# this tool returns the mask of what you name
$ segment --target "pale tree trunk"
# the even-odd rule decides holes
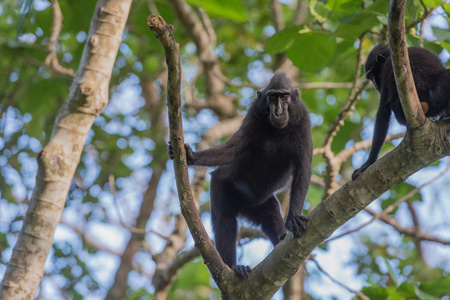
[[[304,263],[298,270],[285,284],[282,289],[283,291],[283,299],[286,300],[304,300],[308,299],[307,295],[304,289],[304,281],[305,277],[304,268]]]
[[[44,265],[53,241],[53,236],[61,215],[72,179],[80,158],[86,137],[95,119],[101,112],[109,100],[109,86],[110,78],[131,4],[131,0],[99,0],[92,19],[88,36],[77,74],[65,103],[58,113],[49,142],[37,157],[39,169],[36,179],[36,184],[24,222],[0,288],[0,299],[33,299],[44,273]]]

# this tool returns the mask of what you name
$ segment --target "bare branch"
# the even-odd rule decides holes
[[[386,216],[382,215],[380,216],[379,217],[379,221],[380,220],[389,225],[390,225],[399,232],[417,239],[429,241],[442,244],[445,245],[450,246],[450,241],[444,240],[430,235],[426,233],[421,232],[417,232],[414,227],[412,227],[406,228],[400,225],[396,219],[390,216]],[[365,210],[370,214],[374,216],[378,215],[377,214],[371,210],[366,208]]]
[[[420,23],[422,23],[421,28],[421,29],[423,28],[423,24],[432,14],[438,7],[432,8],[434,9],[429,9],[424,5],[423,1],[420,1],[423,6],[425,11],[422,17],[412,23],[406,27],[406,30],[410,30],[410,29],[415,27],[416,26]]]
[[[49,42],[47,46],[48,54],[45,60],[45,64],[52,67],[55,71],[65,75],[68,75],[75,78],[76,74],[72,69],[65,68],[61,66],[57,58],[57,53],[55,47],[55,45],[58,41],[62,26],[63,17],[58,0],[52,0],[52,4],[53,20],[51,30],[51,34]]]
[[[420,223],[417,213],[414,207],[414,204],[410,201],[406,201],[407,205],[412,217],[413,222],[415,231],[416,231],[416,235],[420,235],[421,232]],[[425,264],[427,264],[424,253],[422,245],[421,240],[420,238],[413,238],[413,241],[416,247],[416,249],[420,257]]]
[[[92,239],[86,236],[85,231],[67,222],[63,219],[61,219],[59,223],[73,230],[74,232],[80,236],[83,241],[83,243],[101,251],[102,251],[118,256],[122,255],[121,254],[114,251],[109,248],[102,245],[98,243]]]
[[[216,42],[217,38],[210,19],[206,12],[201,8],[198,8],[199,15],[202,23],[209,37],[210,45],[214,45]]]
[[[155,286],[155,290],[159,291],[164,287],[170,285],[178,270],[186,264],[195,258],[200,255],[199,250],[195,247],[191,249],[183,252],[178,255],[175,260],[172,261],[160,274],[156,274],[153,278],[153,283]],[[156,294],[155,297],[156,299]]]
[[[362,293],[362,292],[354,290],[345,285],[333,277],[322,268],[319,264],[311,255],[309,259],[314,262],[319,270],[327,277],[336,284],[341,287],[352,293],[353,293],[360,297],[361,299],[365,300],[369,300],[371,299]]]
[[[431,184],[444,175],[450,168],[450,164],[448,164],[446,168],[439,174],[432,179],[417,187],[412,190],[392,204],[388,206],[382,211],[380,213],[376,213],[371,220],[363,224],[356,228],[324,241],[323,244],[340,238],[346,235],[356,232],[370,224],[375,221],[383,217],[388,217],[390,213],[394,211],[399,205],[409,200],[423,188],[426,186]]]
[[[363,150],[371,148],[373,140],[366,140],[355,143],[355,145],[349,148],[343,150],[339,153],[336,156],[336,160],[337,159],[342,163],[346,161],[348,159],[356,152],[360,150]],[[405,137],[405,133],[399,133],[397,134],[388,134],[385,140],[385,143],[390,142],[393,140]]]
[[[297,0],[297,6],[295,12],[294,18],[292,22],[293,25],[299,25],[303,24],[307,15],[308,8],[307,3],[306,1],[301,0]]]
[[[181,114],[181,98],[180,94],[181,76],[181,65],[178,45],[175,41],[173,34],[173,28],[169,25],[159,16],[149,16],[147,20],[149,28],[156,33],[158,39],[164,48],[168,70],[168,93],[169,125],[170,139],[174,152],[174,168],[181,208],[182,213],[187,223],[195,242],[215,281],[220,285],[219,276],[227,267],[216,250],[212,242],[209,238],[201,220],[193,198],[188,175]],[[232,271],[228,268],[230,273]]]
[[[279,1],[277,0],[271,0],[270,4],[271,6],[272,17],[274,25],[276,32],[278,32],[284,29],[284,26],[282,18],[283,18],[281,9],[281,5]]]

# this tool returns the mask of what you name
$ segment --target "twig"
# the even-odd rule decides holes
[[[415,230],[417,235],[420,235],[421,232],[420,223],[417,213],[412,202],[410,201],[406,201],[406,203],[411,214]],[[420,257],[425,264],[427,264],[425,258],[423,249],[420,238],[414,238],[414,243],[416,247],[416,249]]]
[[[412,227],[406,228],[401,226],[395,218],[388,216],[381,215],[378,219],[390,225],[400,233],[403,234],[416,238],[441,244],[450,246],[450,241],[444,240],[430,235],[422,232],[417,233],[414,227]],[[374,216],[378,214],[367,208],[365,210],[370,214]]]
[[[338,154],[336,155],[336,159],[340,160],[342,163],[346,161],[348,159],[356,152],[360,150],[363,150],[371,148],[373,140],[365,140],[356,143],[351,147],[343,150]],[[396,139],[402,138],[405,136],[405,132],[401,133],[395,134],[390,134],[386,136],[385,143],[386,143]]]
[[[359,81],[359,71],[362,64],[362,58],[361,49],[362,41],[358,50],[357,63],[357,67],[355,73],[355,78],[345,104],[343,108],[331,126],[326,136],[324,143],[324,147],[330,147],[333,140],[340,128],[343,124],[343,120],[348,116],[355,107],[357,101],[359,100],[360,96],[367,86],[369,82],[369,80],[365,78]]]
[[[356,291],[350,288],[339,281],[337,280],[324,270],[314,258],[315,257],[310,256],[309,259],[314,262],[319,270],[334,283],[350,292],[355,294],[364,300],[370,300],[370,298],[366,296],[366,295],[359,291]]]
[[[49,42],[47,46],[48,54],[45,60],[45,64],[52,67],[55,71],[65,75],[68,75],[74,78],[76,77],[76,73],[71,69],[65,68],[61,66],[57,58],[57,53],[55,47],[56,42],[57,44],[62,27],[62,23],[63,17],[58,0],[52,0],[52,4],[53,20],[51,30],[51,34]]]
[[[110,249],[109,248],[99,244],[93,240],[86,236],[85,231],[67,222],[63,219],[61,219],[59,223],[72,229],[75,233],[79,235],[85,244],[95,248],[101,251],[106,251],[104,252],[110,253],[117,256],[121,256],[121,253],[118,253]]]
[[[383,217],[388,217],[391,212],[401,204],[409,200],[423,188],[431,184],[444,175],[450,168],[450,162],[445,169],[435,177],[421,185],[415,188],[392,204],[388,206],[382,211],[379,213],[374,214],[372,219],[356,228],[348,231],[337,236],[330,238],[322,243],[327,243],[333,240],[338,239],[344,236],[358,231],[375,221]],[[368,212],[372,214],[369,210]]]
[[[159,11],[154,1],[155,0],[147,0],[147,2],[150,12],[154,15],[159,15]]]
[[[423,2],[424,1],[420,1],[424,7],[425,12],[423,16],[406,27],[406,30],[410,30],[410,29],[415,27],[416,26],[420,23],[422,23],[430,17],[431,15],[438,7],[436,7],[430,10],[427,8]],[[421,27],[422,29],[423,25],[423,23]]]
[[[217,37],[213,28],[213,26],[209,17],[205,11],[201,8],[199,6],[198,10],[201,21],[205,29],[208,34],[211,46],[212,45],[214,45],[216,43]]]
[[[282,18],[281,4],[280,3],[278,0],[271,0],[270,4],[271,8],[272,17],[274,25],[276,32],[278,32],[284,29],[284,26]]]

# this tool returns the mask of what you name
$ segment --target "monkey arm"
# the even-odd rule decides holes
[[[312,155],[312,147],[308,147],[309,149],[302,149],[299,153],[298,161],[294,171],[291,187],[289,208],[286,220],[286,228],[292,232],[295,237],[300,237],[305,230],[304,222],[308,220],[302,215],[302,212],[308,189],[312,173],[311,169]]]
[[[245,138],[241,129],[240,129],[224,143],[203,151],[193,152],[187,144],[186,149],[188,161],[188,165],[203,166],[219,166],[229,164],[233,162],[240,152],[245,148],[248,143],[249,138]]]
[[[352,176],[352,180],[356,179],[356,177],[376,161],[386,138],[388,128],[391,115],[391,110],[390,108],[383,99],[380,99],[380,103],[378,111],[376,116],[374,134],[373,138],[372,145],[369,156],[367,160],[359,169],[355,170]]]

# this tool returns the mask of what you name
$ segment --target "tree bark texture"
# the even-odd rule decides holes
[[[95,119],[101,112],[109,100],[109,85],[111,73],[114,65],[131,4],[131,0],[99,0],[93,15],[89,32],[77,74],[70,89],[69,94],[63,106],[58,113],[50,140],[38,156],[38,173],[36,179],[36,184],[24,222],[0,288],[0,299],[33,299],[44,273],[44,265],[53,241],[53,236],[61,215],[74,173],[79,162],[82,150],[88,133]]]

